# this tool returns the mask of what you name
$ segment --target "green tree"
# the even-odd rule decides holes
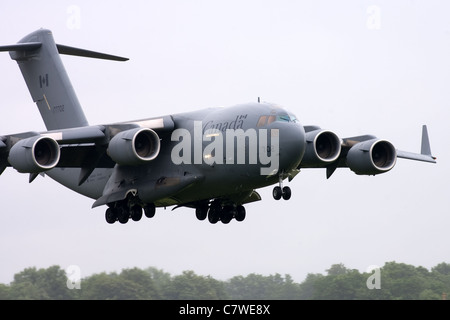
[[[445,298],[447,295],[447,299],[449,299],[450,291],[450,264],[442,262],[431,269],[431,273],[433,277],[434,281],[434,285],[432,288],[434,293],[439,294],[439,299]]]
[[[119,277],[126,282],[133,282],[133,287],[137,287],[138,293],[138,299],[159,299],[161,298],[159,294],[149,273],[143,270],[136,268],[131,269],[123,269]]]
[[[272,300],[273,299],[289,300],[300,299],[301,294],[300,285],[294,282],[292,278],[289,274],[286,274],[283,280],[277,290],[277,293],[273,296]]]
[[[326,271],[326,275],[318,274],[308,274],[305,280],[299,284],[294,282],[290,275],[282,276],[278,274],[266,276],[255,274],[245,276],[236,276],[227,281],[219,281],[209,276],[200,276],[191,271],[185,271],[180,275],[172,277],[169,273],[152,267],[142,270],[137,268],[125,269],[118,273],[99,273],[81,280],[81,290],[71,290],[67,288],[67,275],[59,266],[52,266],[46,269],[27,268],[14,276],[14,280],[8,285],[0,284],[0,300],[17,299],[87,299],[91,300],[160,299],[196,299],[200,300],[211,299],[247,299],[254,300],[277,299],[319,299],[323,300],[376,299],[390,300],[394,299],[425,300],[443,299],[450,291],[450,264],[440,263],[429,271],[425,268],[394,262],[387,262],[380,270],[381,289],[369,289],[366,282],[375,274],[369,273],[361,273],[356,270],[345,267],[342,263],[333,265]]]
[[[344,264],[340,263],[338,264],[333,264],[330,268],[325,271],[327,271],[327,275],[330,276],[344,275],[348,273],[349,269],[346,268]]]
[[[308,273],[305,279],[299,286],[299,299],[304,300],[310,300],[315,298],[317,289],[315,284],[320,283],[321,279],[326,276],[320,274],[316,274]]]
[[[81,294],[80,299],[85,300],[129,300],[146,299],[142,295],[142,290],[141,286],[125,278],[120,277],[117,273],[112,273],[108,274],[103,272],[103,273],[93,275],[83,280],[81,284]]]
[[[362,291],[367,289],[366,280],[362,274],[361,275],[357,269],[348,269],[342,264],[336,264],[327,270],[327,276],[316,279],[313,299],[324,300],[351,300],[360,299],[360,295]]]
[[[425,289],[420,293],[419,298],[421,300],[437,300],[441,299],[441,296],[432,290],[430,289]]]
[[[9,300],[10,298],[10,287],[4,284],[0,284],[0,300]]]
[[[269,286],[264,276],[252,273],[245,277],[241,276],[237,276],[232,278],[228,281],[227,287],[227,291],[232,299],[244,300],[249,299],[253,299],[257,300],[268,299],[268,294]]]
[[[38,270],[34,267],[25,269],[21,272],[15,275],[10,287],[10,295],[11,299],[27,299],[50,300],[48,299],[57,300],[66,300],[74,298],[74,292],[67,287],[67,277],[64,270],[63,270],[58,266],[52,266],[46,269],[40,269]]]
[[[176,300],[209,300],[224,299],[228,298],[223,283],[208,276],[206,277],[197,275],[192,271],[185,271],[181,274],[172,278],[171,285],[167,293],[166,298]]]
[[[442,262],[431,269],[432,272],[437,272],[443,275],[445,275],[450,276],[450,264]]]
[[[226,282],[226,286],[228,294],[232,299],[241,299],[262,300],[269,299],[273,300],[286,299],[298,299],[301,294],[300,286],[298,284],[294,283],[290,275],[285,275],[284,279],[280,274],[266,276],[255,274],[250,274],[246,277],[238,276],[232,278]]]
[[[145,271],[149,276],[152,280],[155,288],[157,292],[160,299],[167,299],[167,294],[169,291],[171,286],[172,276],[168,273],[154,267],[148,267],[150,268],[145,269]]]
[[[421,267],[417,268],[411,265],[408,265],[404,263],[388,262],[381,268],[382,286],[382,290],[389,290],[393,300],[419,300],[421,291],[426,290],[427,270]]]

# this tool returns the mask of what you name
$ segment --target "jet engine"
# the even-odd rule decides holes
[[[158,134],[154,131],[148,128],[136,128],[120,132],[113,137],[109,143],[107,151],[112,160],[121,165],[138,165],[153,160],[158,156],[160,149],[160,140]]]
[[[384,140],[372,139],[355,144],[348,152],[347,159],[347,165],[352,171],[359,175],[374,175],[386,172],[392,169],[396,165],[397,154],[396,150],[392,144],[388,141]]]
[[[53,168],[58,164],[60,157],[60,148],[58,142],[52,138],[43,136],[37,136],[21,140],[14,144],[9,153],[8,160],[12,167],[22,173],[39,173]]]
[[[336,160],[339,156],[341,151],[341,142],[338,136],[334,133],[330,131],[318,129],[318,130],[311,131],[306,133],[306,141],[307,143],[305,153],[302,160],[301,165],[304,167],[310,167],[323,166],[323,164],[332,162]]]

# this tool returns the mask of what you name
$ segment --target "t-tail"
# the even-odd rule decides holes
[[[48,131],[53,130],[78,127],[87,126],[88,122],[64,67],[59,54],[64,54],[120,61],[125,61],[129,59],[120,57],[87,50],[56,44],[51,31],[46,29],[39,29],[20,40],[17,44],[5,46],[0,46],[0,51],[9,51],[11,58],[17,62],[24,78],[33,100],[37,105]]]

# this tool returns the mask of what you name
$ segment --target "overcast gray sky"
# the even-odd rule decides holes
[[[271,195],[272,187],[260,189],[263,201],[247,205],[247,219],[241,223],[234,221],[227,225],[197,221],[192,209],[158,209],[154,219],[110,225],[105,222],[104,207],[90,209],[93,201],[67,189],[47,177],[28,183],[28,176],[8,168],[0,178],[2,206],[0,210],[0,283],[9,283],[15,274],[28,267],[46,268],[55,264],[65,268],[75,265],[80,267],[82,277],[101,272],[119,271],[124,268],[153,266],[175,275],[187,270],[225,280],[237,275],[288,273],[299,283],[310,273],[324,273],[332,264],[340,263],[363,272],[370,266],[393,261],[431,268],[441,262],[450,262],[449,235],[450,220],[449,197],[450,31],[450,2],[444,0],[352,1],[185,1],[4,1],[0,5],[0,45],[14,44],[29,33],[41,27],[51,29],[57,43],[130,57],[125,63],[66,56],[61,57],[91,125],[139,119],[215,106],[227,106],[261,99],[282,105],[294,112],[303,125],[314,124],[333,131],[341,137],[370,134],[389,140],[400,150],[420,152],[421,124],[428,124],[432,150],[438,161],[436,165],[399,159],[393,171],[374,177],[358,176],[347,169],[340,169],[327,181],[324,170],[303,170],[290,184],[293,195],[290,201],[274,201]],[[33,130],[44,131],[45,127],[17,66],[7,53],[0,53],[0,90],[1,100],[0,135]]]

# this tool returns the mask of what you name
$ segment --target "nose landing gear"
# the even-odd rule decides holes
[[[289,200],[291,197],[291,191],[290,187],[287,186],[283,187],[282,173],[279,176],[279,186],[275,186],[273,190],[273,197],[275,200],[279,200],[282,198],[285,200]]]

